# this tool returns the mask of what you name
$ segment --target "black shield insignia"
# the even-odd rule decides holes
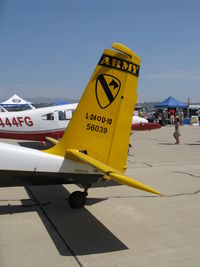
[[[111,75],[104,74],[100,74],[102,75],[99,75],[96,81],[96,86],[95,90],[96,94],[96,98],[99,105],[102,109],[104,109],[110,105],[115,99],[120,91],[121,83],[117,78]]]

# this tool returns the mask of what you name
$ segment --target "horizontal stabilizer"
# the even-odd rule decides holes
[[[69,159],[76,160],[89,164],[102,172],[107,176],[112,179],[122,184],[139,189],[145,191],[160,195],[162,195],[161,193],[156,190],[155,190],[144,184],[126,176],[122,174],[116,170],[101,162],[85,154],[84,153],[74,149],[68,149],[66,153],[66,157]]]
[[[46,141],[47,141],[55,145],[59,142],[57,139],[50,137],[47,136],[45,137]]]

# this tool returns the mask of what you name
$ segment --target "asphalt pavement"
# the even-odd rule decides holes
[[[181,144],[175,146],[173,136],[173,127],[167,126],[150,132],[135,132],[131,137],[131,143],[133,147],[129,152],[126,174],[154,188],[163,193],[163,197],[137,190],[112,182],[96,184],[89,191],[87,202],[84,208],[79,210],[72,210],[69,206],[67,200],[70,192],[77,190],[78,186],[74,185],[36,186],[5,188],[0,188],[0,267],[50,267],[61,266],[110,267],[114,266],[137,267],[170,267],[174,266],[183,267],[200,267],[200,174],[200,126],[181,126]],[[20,145],[35,146],[29,142],[19,142]],[[3,142],[16,143],[16,141],[2,139]],[[41,144],[36,144],[38,149]]]

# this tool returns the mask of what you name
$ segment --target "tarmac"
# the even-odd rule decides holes
[[[199,162],[200,156],[200,126],[181,126],[181,144],[175,146],[173,136],[174,127],[167,126],[150,132],[135,132],[131,137],[132,148],[129,153],[126,174],[164,193],[163,197],[137,190],[111,182],[94,185],[89,191],[87,202],[84,208],[75,211],[69,207],[67,200],[69,194],[79,187],[75,185],[36,186],[5,188],[0,188],[0,267],[43,267],[68,266],[73,267],[82,266],[87,267],[116,266],[169,267],[174,266],[183,267],[200,267],[200,166]],[[16,141],[3,139],[4,142],[16,143]],[[22,145],[30,145],[29,142],[18,142]]]

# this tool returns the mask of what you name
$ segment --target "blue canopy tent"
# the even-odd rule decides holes
[[[184,103],[178,100],[173,97],[169,96],[171,97],[169,97],[163,101],[155,105],[155,108],[187,108],[187,104]]]
[[[176,108],[181,109],[187,109],[188,107],[188,105],[178,100],[173,97],[169,96],[171,97],[169,97],[163,101],[155,105],[154,107],[158,109],[160,108],[162,109],[164,108],[171,109],[169,108],[174,109]],[[184,124],[188,124],[190,123],[188,118],[184,118]],[[186,113],[185,111],[184,113]]]

